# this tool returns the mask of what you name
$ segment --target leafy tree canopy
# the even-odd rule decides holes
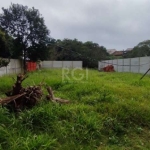
[[[138,47],[146,46],[150,47],[150,40],[144,40],[146,41],[141,42],[136,46]]]
[[[134,47],[132,51],[128,52],[125,56],[127,58],[142,57],[146,56],[150,56],[150,40],[146,40],[146,41],[141,42],[136,46]]]
[[[33,7],[31,8],[27,8],[29,7],[25,6],[18,4],[11,4],[11,5],[8,9],[2,8],[3,12],[4,13],[0,14],[0,25],[2,29],[3,29],[16,40],[18,40],[20,45],[21,50],[24,55],[24,61],[26,57],[29,57],[33,55],[28,55],[28,53],[35,53],[35,49],[32,47],[36,47],[42,44],[43,45],[45,46],[48,43],[49,39],[49,31],[46,26],[43,18],[40,14],[38,10]],[[42,56],[42,53],[44,53],[44,49],[42,52],[41,50],[41,55],[38,57]],[[25,65],[25,60],[24,62],[24,67]],[[40,50],[40,48],[37,49]],[[40,58],[35,58],[38,59]]]
[[[75,39],[73,40],[69,39],[65,39],[63,40],[52,40],[51,42],[51,46],[49,47],[50,55],[50,60],[79,60],[83,61],[83,66],[86,67],[97,67],[97,62],[101,60],[107,59],[108,55],[109,55],[107,52],[105,47],[101,46],[98,45],[100,44],[94,43],[90,41],[84,43]]]
[[[0,57],[7,58],[11,56],[12,50],[11,52],[13,45],[13,39],[5,32],[1,29],[0,30]]]

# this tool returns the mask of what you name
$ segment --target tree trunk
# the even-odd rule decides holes
[[[25,75],[27,71],[26,60],[26,50],[24,48],[23,53],[23,65],[24,73]]]

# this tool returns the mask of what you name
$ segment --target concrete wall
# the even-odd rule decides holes
[[[17,59],[11,59],[10,62],[7,67],[4,67],[0,68],[0,76],[8,74],[12,74],[16,73],[16,74],[21,72],[22,70],[22,68],[21,61]]]
[[[120,72],[128,72],[141,73],[145,73],[150,67],[150,57],[139,57],[137,58],[133,58],[121,59],[109,60],[99,61],[98,64],[98,68],[99,70],[104,67],[108,65],[113,65],[115,69],[115,71]],[[150,72],[149,73],[150,75]]]
[[[82,61],[44,61],[40,64],[43,65],[40,67],[45,68],[82,68]],[[11,59],[9,65],[6,67],[4,67],[0,68],[0,76],[8,74],[16,74],[21,73],[23,69],[22,68],[21,61],[17,59]]]
[[[42,61],[41,66],[43,68],[82,68],[82,61]]]

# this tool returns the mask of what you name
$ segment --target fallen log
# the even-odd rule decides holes
[[[16,99],[20,98],[26,94],[27,93],[21,93],[23,94],[18,94],[13,96],[7,97],[3,99],[0,100],[0,104],[7,104],[11,102],[16,100]]]
[[[37,103],[41,98],[43,94],[42,90],[42,86],[41,82],[39,86],[28,86],[27,88],[23,88],[22,86],[22,82],[28,77],[25,73],[25,75],[19,74],[18,76],[17,74],[17,79],[15,80],[15,84],[13,85],[12,90],[9,91],[5,93],[8,97],[0,100],[0,104],[1,104],[12,111],[24,110],[22,109],[27,108],[31,108],[37,104]]]
[[[47,92],[48,90],[49,96],[48,94],[46,98],[48,99],[46,100],[52,100],[50,101],[55,102],[62,103],[60,104],[67,103],[65,104],[69,103],[69,100],[67,100],[55,97],[54,95],[51,87],[47,87]]]
[[[27,75],[23,75],[19,74],[18,76],[17,74],[17,79],[15,83],[12,88],[13,89],[5,94],[9,97],[7,97],[2,99],[0,99],[0,104],[5,107],[9,109],[11,111],[17,112],[27,108],[31,108],[35,106],[41,99],[43,95],[42,86],[46,84],[44,84],[44,78],[43,80],[39,85],[29,86],[26,88],[22,87],[22,82],[28,77]],[[47,100],[49,100],[56,103],[66,104],[69,103],[69,100],[67,100],[55,97],[53,93],[53,91],[51,87],[47,87],[48,95],[46,96]]]

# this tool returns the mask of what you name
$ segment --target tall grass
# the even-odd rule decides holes
[[[23,82],[23,86],[26,86],[40,83],[44,78],[44,82],[48,85],[51,86],[54,91],[55,96],[70,100],[71,103],[67,105],[54,104],[46,101],[44,97],[42,102],[30,110],[26,110],[18,114],[9,113],[5,108],[0,107],[0,149],[21,150],[41,150],[51,150],[55,149],[66,150],[92,150],[96,149],[103,150],[116,149],[120,150],[131,149],[150,149],[150,142],[149,144],[150,135],[150,76],[147,76],[140,81],[141,74],[125,73],[109,73],[99,72],[95,70],[88,70],[88,79],[86,75],[81,80],[75,80],[80,78],[81,74],[87,75],[86,74],[86,70],[76,70],[74,79],[70,70],[69,77],[62,80],[62,70],[52,69],[54,70],[45,70],[29,73],[29,77]],[[4,97],[4,93],[8,90],[10,90],[13,83],[12,76],[4,76],[0,78],[0,97]],[[47,90],[43,89],[45,94]]]

